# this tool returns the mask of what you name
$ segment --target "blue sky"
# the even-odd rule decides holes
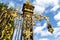
[[[60,0],[30,0],[31,3],[33,3],[31,4],[35,6],[34,13],[34,14],[39,13],[45,16],[48,16],[51,24],[52,24],[52,25],[54,29],[54,33],[52,34],[47,31],[49,29],[45,29],[47,28],[46,24],[47,25],[46,21],[42,20],[44,21],[37,21],[35,26],[34,27],[34,40],[60,40]],[[10,7],[12,7],[16,8],[19,7],[20,8],[20,12],[22,12],[22,7],[24,2],[25,4],[26,0],[0,0],[1,3],[4,3],[8,5],[10,9]],[[44,30],[43,31],[43,29],[44,29]]]

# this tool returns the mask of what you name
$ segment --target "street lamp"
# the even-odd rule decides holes
[[[21,36],[20,40],[24,40],[22,39],[27,40],[33,40],[33,25],[35,25],[34,19],[35,20],[41,20],[45,19],[47,22],[48,27],[47,25],[47,27],[49,32],[53,33],[54,30],[53,29],[50,23],[49,22],[49,18],[45,16],[41,16],[43,15],[36,13],[38,14],[33,14],[34,8],[35,8],[28,0],[27,2],[23,4],[23,9],[22,7],[23,14],[19,17],[22,18],[23,18],[23,22],[21,26],[21,30],[22,30],[21,32]]]

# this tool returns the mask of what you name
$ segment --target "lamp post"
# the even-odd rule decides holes
[[[34,40],[33,37],[33,25],[35,25],[34,20],[41,20],[45,19],[47,21],[48,27],[47,27],[49,32],[53,33],[54,30],[53,29],[50,23],[49,22],[49,18],[45,16],[41,16],[43,15],[36,13],[38,14],[33,14],[34,8],[35,8],[28,0],[27,2],[23,4],[23,10],[22,8],[23,14],[20,16],[23,18],[23,22],[21,26],[21,31],[22,29],[21,33],[21,37],[20,40]]]

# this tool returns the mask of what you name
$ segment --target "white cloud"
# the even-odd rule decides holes
[[[47,38],[41,38],[38,40],[50,40]]]
[[[40,33],[42,37],[45,36],[51,36],[53,35],[49,32],[47,31],[49,30],[45,30]]]
[[[55,5],[51,10],[52,11],[56,11],[59,7],[60,9],[60,6],[59,5]]]
[[[60,40],[60,37],[59,37],[54,40]]]
[[[52,35],[49,31],[48,33],[48,30],[44,30],[42,29],[47,28],[47,23],[43,23],[45,24],[43,26],[39,26],[35,28],[37,29],[34,29],[34,33],[39,34],[41,34],[41,36],[45,36]],[[43,31],[42,32],[42,30],[43,30]]]
[[[57,26],[60,26],[60,20],[57,24]]]
[[[35,6],[34,12],[37,13],[43,13],[45,10],[45,8],[37,5],[33,5]]]
[[[46,22],[43,26],[36,27],[36,29],[34,29],[34,33],[41,35],[39,36],[43,38],[38,39],[40,40],[45,40],[43,39],[48,40],[49,40],[48,37],[48,36],[52,37],[52,39],[56,40],[60,40],[60,27],[53,28],[54,30],[53,34],[49,32],[47,31],[49,30],[42,30],[47,27],[46,24],[47,26]],[[47,38],[44,38],[45,37]]]
[[[56,27],[58,28],[54,28],[54,31],[52,36],[56,39],[58,40],[58,37],[60,37],[60,27]]]
[[[10,1],[8,5],[8,8],[12,7],[16,7],[15,6],[14,2]]]
[[[44,12],[46,7],[50,5],[50,4],[56,6],[54,5],[58,5],[58,0],[35,0],[33,3],[33,4],[35,7],[35,11],[33,12],[38,12],[43,13]]]
[[[60,37],[60,27],[56,27],[58,28],[53,28],[54,30],[53,34],[52,34],[46,30],[41,31],[41,35],[42,37],[45,36],[52,36],[56,38],[58,38],[59,35]]]
[[[46,30],[45,30],[41,32],[41,36],[52,36],[56,38],[58,38],[59,35],[60,37],[60,27],[56,27],[58,28],[53,28],[54,30],[53,34],[52,34]]]
[[[47,23],[43,23],[45,24],[42,26],[36,27],[36,29],[34,29],[34,33],[38,33],[37,34],[41,32],[43,28],[44,29],[47,25]]]
[[[35,0],[34,3],[35,4],[43,6],[48,6],[46,5],[52,4],[57,5],[58,4],[58,0]]]
[[[55,21],[56,20],[60,20],[60,12],[58,13],[54,16]]]

